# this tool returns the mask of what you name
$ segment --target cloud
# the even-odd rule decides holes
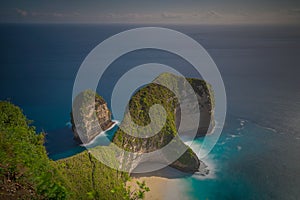
[[[20,15],[24,17],[28,16],[28,11],[17,8],[15,8],[15,11]]]
[[[65,15],[61,13],[53,13],[53,16],[56,17],[63,17]]]
[[[28,16],[35,17],[51,17],[58,18],[69,17],[78,16],[81,14],[77,12],[68,13],[52,12],[33,12],[27,11],[23,9],[17,8],[15,8],[15,10],[17,13],[19,15],[23,17],[30,17]]]
[[[89,16],[91,20],[97,19],[97,22],[111,22],[124,23],[128,22],[133,23],[172,23],[201,24],[265,24],[288,23],[294,23],[300,19],[300,9],[294,9],[292,10],[285,10],[285,12],[273,11],[256,12],[250,13],[243,10],[227,11],[211,10],[207,10],[187,12],[168,12],[138,13],[103,13],[99,15],[91,15]]]
[[[294,15],[299,15],[300,13],[300,8],[294,8],[289,10],[288,9],[289,14]]]
[[[180,18],[184,16],[180,13],[165,12],[164,12],[160,15],[164,18]]]
[[[214,10],[209,10],[206,14],[207,17],[220,18],[222,18],[222,15],[216,11]]]
[[[104,22],[119,23],[174,23],[201,24],[258,24],[293,23],[299,23],[300,19],[300,8],[296,8],[289,9],[283,9],[264,11],[265,12],[259,11],[248,12],[239,9],[232,11],[223,10],[205,9],[189,11],[183,12],[184,11],[177,12],[173,10],[161,12],[150,12],[146,13],[140,12],[126,12],[122,13],[118,12],[113,12],[109,13],[105,12],[100,13],[58,12],[54,10],[45,12],[37,11],[30,11],[16,7],[13,11],[20,16],[26,18],[27,21],[66,21],[95,22],[100,23]]]
[[[139,22],[143,23],[145,22],[149,22],[156,23],[154,22],[163,23],[194,23],[213,24],[217,24],[226,23],[230,24],[236,22],[242,22],[248,18],[249,18],[248,14],[241,11],[238,11],[234,13],[219,12],[215,10],[203,10],[205,11],[182,12],[161,12],[148,14],[146,13],[113,13],[105,14],[98,16],[98,20],[99,19],[105,20],[103,19],[109,20],[112,22]]]
[[[168,12],[158,12],[156,13],[110,13],[106,14],[98,15],[98,19],[100,19],[105,20],[103,19],[109,20],[112,22],[133,22],[148,23],[146,22],[155,23],[159,23],[163,22],[168,23],[177,23],[175,22],[181,23],[181,22],[189,20],[193,13],[188,13]]]
[[[110,14],[102,15],[102,17],[107,17],[113,19],[150,19],[156,16],[154,15],[149,14],[133,13],[128,13],[120,14],[112,13],[108,13]]]
[[[30,15],[36,17],[40,16],[44,16],[48,17],[46,16],[53,17],[62,17],[71,16],[73,15],[60,13],[55,12],[51,13],[45,12],[31,12]]]

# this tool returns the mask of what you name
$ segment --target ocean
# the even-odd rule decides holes
[[[183,25],[158,25],[185,33],[203,45],[218,66],[226,88],[228,108],[225,126],[219,141],[207,158],[203,159],[211,169],[210,176],[203,178],[195,176],[184,178],[181,183],[187,187],[186,194],[190,199],[298,199],[300,195],[300,152],[300,43],[300,27],[290,26],[258,26],[250,25],[246,26],[238,25],[217,26]],[[0,24],[0,58],[1,65],[0,100],[9,100],[21,107],[28,118],[33,120],[37,130],[46,132],[46,147],[50,158],[55,160],[73,155],[84,150],[72,138],[72,133],[69,126],[72,96],[72,89],[77,71],[85,57],[94,47],[107,38],[122,31],[145,25],[110,25],[50,24]],[[121,57],[111,64],[104,77],[99,84],[106,87],[98,87],[97,92],[107,100],[111,98],[111,92],[119,77],[131,67],[152,62],[158,62],[175,68],[187,76],[194,77],[194,72],[187,62],[170,53],[156,50],[147,49],[129,53]],[[117,126],[105,134],[112,135]],[[196,141],[201,144],[202,138]]]

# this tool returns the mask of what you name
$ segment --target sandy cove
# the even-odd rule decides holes
[[[145,200],[162,200],[166,199],[179,200],[188,200],[187,193],[187,187],[183,181],[182,177],[183,178],[190,175],[181,172],[172,168],[168,167],[161,170],[155,172],[139,174],[131,174],[131,181],[127,182],[127,186],[131,186],[131,190],[137,189],[136,181],[140,182],[145,181],[146,185],[151,190],[145,194]]]

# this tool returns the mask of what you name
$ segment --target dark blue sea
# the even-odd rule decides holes
[[[184,184],[188,188],[185,195],[191,199],[300,199],[300,193],[300,44],[300,27],[287,26],[203,26],[171,25],[173,26],[162,26],[183,32],[203,45],[218,66],[226,88],[228,108],[225,126],[221,136],[216,146],[205,160],[211,168],[211,175],[206,178],[188,177],[183,180]],[[86,25],[64,24],[55,25],[31,24],[1,24],[0,29],[0,61],[1,65],[0,94],[0,100],[9,100],[22,108],[26,116],[34,121],[33,125],[40,131],[46,131],[46,147],[50,157],[55,160],[76,154],[84,149],[74,142],[69,124],[72,98],[72,89],[77,71],[87,54],[97,45],[108,37],[125,30],[144,25]],[[99,85],[106,85],[98,88],[98,93],[104,97],[109,102],[112,90],[119,77],[130,68],[142,64],[153,62],[158,62],[175,68],[187,76],[194,77],[194,72],[188,63],[175,55],[167,52],[147,49],[133,52],[122,56],[110,65]],[[112,135],[117,126],[105,134]],[[197,142],[202,143],[200,138]]]

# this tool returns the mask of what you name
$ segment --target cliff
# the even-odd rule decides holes
[[[185,92],[185,84],[184,79],[168,73],[164,73],[158,77],[154,82],[137,91],[132,97],[128,105],[128,112],[124,114],[124,119],[120,126],[133,129],[126,119],[130,115],[133,122],[140,126],[146,126],[150,124],[152,120],[160,120],[159,117],[150,119],[149,112],[150,107],[156,104],[162,105],[166,112],[166,121],[161,130],[155,135],[145,138],[138,138],[127,134],[122,129],[118,129],[114,136],[113,141],[116,145],[128,151],[136,153],[134,158],[127,158],[125,153],[118,158],[124,161],[123,165],[128,166],[129,172],[134,172],[134,169],[143,163],[169,163],[168,155],[162,153],[153,158],[141,158],[140,154],[152,152],[165,146],[171,141],[177,145],[171,155],[177,155],[178,159],[168,165],[185,172],[193,173],[198,172],[206,167],[204,163],[200,161],[195,153],[183,143],[177,132],[182,114],[186,117],[192,120],[194,116],[197,112],[201,112],[201,119],[199,122],[199,129],[195,129],[187,123],[180,131],[189,136],[193,132],[197,132],[197,136],[202,136],[208,133],[210,122],[213,121],[213,109],[212,93],[210,92],[209,85],[204,81],[196,79],[185,79],[191,84],[192,88],[196,93],[197,99],[194,103]],[[180,106],[178,100],[172,91],[178,91],[184,97]],[[159,84],[155,83],[157,80],[170,86],[171,90]],[[183,154],[178,153],[177,149],[183,149],[188,148]],[[199,105],[200,111],[195,108],[195,103]],[[140,132],[141,135],[147,135],[147,132]],[[162,113],[157,113],[158,117]]]
[[[88,143],[96,137],[100,133],[110,128],[114,124],[111,120],[111,113],[108,108],[106,103],[102,97],[90,90],[86,90],[78,95],[75,99],[73,103],[73,111],[76,111],[76,115],[73,115],[73,112],[71,112],[71,117],[72,129],[74,134],[74,138],[81,143]],[[92,107],[92,103],[95,103],[95,111]],[[78,122],[75,127],[74,119]],[[95,95],[95,99],[93,98]]]
[[[200,118],[198,126],[198,129],[196,130],[191,129],[191,126],[182,127],[184,133],[189,134],[196,131],[197,132],[196,137],[200,137],[204,136],[209,133],[210,133],[215,124],[214,122],[213,109],[214,103],[213,98],[213,94],[209,84],[208,84],[203,80],[191,78],[189,78],[185,79],[189,82],[195,92],[198,101],[198,105],[200,110]],[[181,106],[182,107],[181,109],[179,105],[176,106],[176,120],[176,127],[178,128],[180,124],[180,119],[181,115],[187,116],[188,117],[193,118],[194,116],[198,111],[189,106],[193,103],[189,101],[188,102],[188,97],[186,102],[185,100]],[[180,78],[176,78],[178,82],[183,82]]]
[[[201,171],[206,167],[204,163],[200,161],[195,153],[181,141],[181,136],[190,136],[194,134],[198,137],[206,135],[213,125],[213,96],[209,86],[205,81],[197,79],[179,77],[168,73],[164,73],[157,77],[153,82],[140,89],[132,96],[120,127],[116,132],[113,138],[112,142],[122,149],[135,154],[131,155],[120,152],[114,152],[117,156],[116,159],[123,162],[120,167],[127,171],[132,172],[141,164],[145,164],[157,163],[166,164],[181,171],[193,173]],[[107,129],[111,124],[110,112],[103,98],[88,90],[77,96],[73,104],[73,109],[79,109],[73,117],[72,122],[75,138],[79,139],[84,143],[88,143],[90,141],[102,131]],[[161,122],[162,111],[156,111],[155,115],[150,119],[149,111],[151,107],[156,104],[163,106],[166,113],[166,120],[157,134],[150,136]],[[151,158],[142,156],[140,154],[154,152],[168,145],[172,141],[176,146],[172,152],[163,152]],[[145,127],[149,125],[148,129],[140,129],[137,131],[136,126]],[[92,107],[94,94],[95,96],[95,111]],[[196,116],[200,114],[200,120],[195,122]],[[176,160],[170,159],[170,155],[176,156]],[[78,122],[74,127],[74,117]],[[195,98],[191,98],[191,94],[195,94]],[[184,118],[185,123],[180,124]],[[176,94],[180,96],[180,101],[177,97]],[[196,128],[195,123],[199,125]],[[96,126],[99,122],[100,126]],[[134,131],[137,135],[133,135]],[[180,125],[180,132],[178,130]],[[142,135],[147,137],[140,137]],[[183,149],[186,151],[179,151]],[[150,125],[153,119],[152,125]],[[123,131],[125,127],[126,131]]]

